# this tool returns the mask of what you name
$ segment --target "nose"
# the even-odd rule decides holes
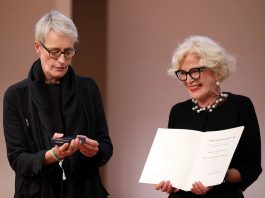
[[[191,82],[195,80],[189,75],[191,74],[187,74],[187,78],[186,81],[189,82]]]
[[[66,61],[66,59],[63,53],[59,56],[58,61],[58,62],[63,63],[67,62]]]

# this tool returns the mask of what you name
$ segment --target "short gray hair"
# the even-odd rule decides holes
[[[197,55],[200,59],[200,64],[209,68],[213,70],[219,77],[218,81],[222,81],[228,77],[235,69],[235,64],[236,62],[234,57],[227,52],[227,51],[214,41],[208,37],[204,36],[192,36],[188,38],[176,48],[173,54],[171,63],[171,67],[168,71],[169,75],[175,76],[175,71],[179,69],[181,65],[180,65],[185,56],[189,54],[193,54]]]
[[[40,19],[37,23],[35,27],[35,39],[39,41],[44,43],[50,30],[53,30],[69,37],[73,39],[75,44],[78,42],[78,34],[77,29],[75,25],[71,19],[63,14],[57,11],[52,10],[46,14],[42,17]]]

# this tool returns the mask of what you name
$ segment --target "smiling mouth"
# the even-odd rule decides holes
[[[195,84],[197,85],[193,85],[189,86],[190,91],[196,91],[202,87],[202,84]]]

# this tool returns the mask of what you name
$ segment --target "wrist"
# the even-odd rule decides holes
[[[52,157],[57,161],[61,161],[63,159],[60,159],[54,151],[55,150],[51,149],[49,151]]]

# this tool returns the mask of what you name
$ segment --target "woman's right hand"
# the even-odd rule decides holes
[[[78,146],[75,141],[76,140],[71,140],[71,142],[69,143],[64,143],[63,145],[59,146],[55,145],[53,148],[54,151],[58,158],[62,159],[73,154],[74,152],[78,150]],[[62,138],[63,136],[63,134],[61,133],[54,133],[53,139],[54,138]]]
[[[162,190],[160,191],[169,193],[173,192],[177,192],[180,190],[171,186],[173,185],[169,182],[171,181],[161,181],[160,183],[155,185],[155,189],[158,190]]]
[[[47,151],[46,151],[43,163],[44,165],[48,165],[59,161],[68,156],[73,154],[74,152],[78,150],[78,146],[75,141],[76,140],[73,140],[69,143],[64,143],[63,145],[59,146],[56,145],[51,149]],[[59,138],[63,137],[63,134],[61,133],[55,133],[53,137],[54,138]]]

